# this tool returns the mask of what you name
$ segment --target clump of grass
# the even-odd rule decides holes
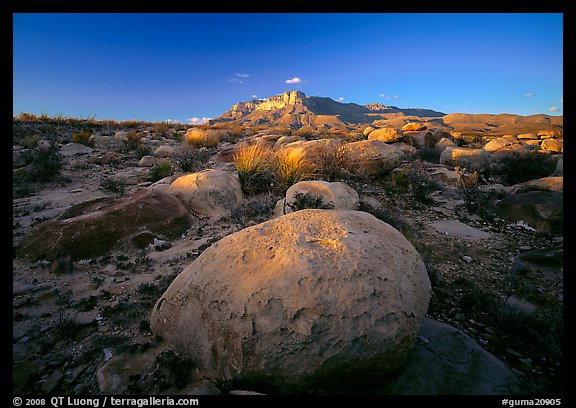
[[[346,159],[346,151],[342,142],[338,142],[336,143],[327,143],[319,144],[310,149],[307,156],[311,157],[317,174],[321,175],[329,181],[334,181],[341,177],[343,169],[346,169],[349,165]]]
[[[189,144],[196,147],[216,147],[221,140],[226,136],[226,132],[222,130],[210,129],[206,129],[194,127],[194,128],[189,128],[184,137],[184,140]]]
[[[100,187],[105,191],[107,191],[119,194],[124,194],[125,190],[125,183],[119,180],[116,180],[110,177],[107,177],[102,180]]]
[[[442,186],[434,180],[417,170],[411,170],[406,172],[406,175],[409,181],[410,185],[410,191],[418,201],[425,203],[431,202],[429,195],[435,191],[442,190]]]
[[[150,181],[154,182],[158,181],[173,174],[172,166],[169,160],[160,160],[155,166],[150,169]]]
[[[26,149],[33,149],[37,148],[39,144],[41,139],[39,135],[38,136],[37,134],[26,137],[20,141],[20,144]]]
[[[455,169],[459,176],[458,191],[464,202],[464,206],[468,212],[477,214],[483,218],[488,219],[494,219],[495,215],[494,209],[490,206],[490,199],[491,193],[479,190],[479,184],[480,176],[477,171],[469,172],[464,168],[456,166]]]
[[[259,143],[253,144],[241,144],[234,154],[233,159],[240,181],[243,191],[248,195],[254,195],[269,191],[274,180],[272,165],[273,159],[273,154],[270,149]]]
[[[203,167],[210,159],[212,152],[205,147],[198,148],[189,144],[181,145],[174,155],[174,159],[182,171],[189,172],[197,171]]]
[[[48,148],[43,148],[39,147],[23,152],[24,159],[30,166],[26,174],[26,178],[28,181],[39,182],[48,182],[60,175],[63,165],[63,158],[59,150],[55,145],[52,145]]]
[[[315,196],[309,192],[304,193],[300,192],[296,192],[291,202],[287,202],[287,206],[291,208],[294,212],[305,209],[334,209],[334,205],[332,202],[324,204],[322,196]]]
[[[77,133],[72,136],[71,141],[74,143],[78,143],[82,144],[86,146],[93,147],[94,145],[94,137],[93,139],[92,134],[93,133],[88,130],[84,130]]]
[[[125,147],[128,151],[133,151],[137,149],[139,146],[141,138],[142,140],[143,135],[136,130],[130,130],[127,134],[127,138],[124,143]]]
[[[281,149],[274,155],[274,160],[272,164],[276,190],[279,193],[283,195],[289,187],[301,181],[313,178],[316,174],[314,165],[305,160],[303,156],[299,154],[295,154],[285,149]]]
[[[279,197],[271,194],[267,194],[260,196],[254,196],[243,200],[232,205],[230,219],[234,222],[244,227],[251,221],[258,223],[268,220],[272,215],[276,203]]]

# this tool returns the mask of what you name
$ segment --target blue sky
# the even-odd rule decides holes
[[[13,115],[23,112],[76,117],[94,116],[98,119],[161,121],[170,119],[187,123],[218,116],[237,102],[269,97],[287,90],[298,89],[309,95],[362,104],[376,102],[406,108],[427,108],[449,113],[563,114],[563,13],[323,13],[215,13],[103,13],[14,13],[13,18]]]

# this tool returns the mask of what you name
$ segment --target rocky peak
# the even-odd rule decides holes
[[[291,104],[303,104],[307,97],[303,92],[295,90],[296,91],[285,91],[284,93],[273,96],[264,101],[257,106],[256,110],[268,110],[281,109]]]
[[[397,107],[384,105],[380,103],[376,102],[373,103],[365,105],[365,107],[372,111],[380,111],[394,109],[398,109]]]

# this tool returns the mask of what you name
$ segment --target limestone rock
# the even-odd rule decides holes
[[[514,144],[518,144],[517,140],[513,140],[508,138],[495,138],[484,145],[483,149],[489,152],[493,152],[509,146]]]
[[[154,166],[156,161],[154,156],[146,155],[148,156],[143,156],[138,163],[138,166],[141,167],[152,167]]]
[[[539,138],[536,134],[532,133],[523,133],[517,135],[517,139],[539,139]]]
[[[440,156],[440,164],[451,166],[457,166],[465,168],[472,171],[481,170],[487,166],[488,166],[490,156],[487,150],[462,147],[447,147],[442,152]]]
[[[563,151],[563,139],[553,138],[543,139],[540,145],[542,150],[547,151],[554,153],[562,153]]]
[[[155,156],[159,158],[164,158],[173,156],[175,152],[175,150],[172,146],[162,145],[157,148],[154,152],[154,156]]]
[[[168,191],[172,194],[180,199],[189,210],[200,216],[218,219],[229,215],[231,206],[243,199],[243,195],[238,175],[221,170],[211,169],[189,174],[179,177],[172,182]]]
[[[429,318],[423,318],[419,339],[409,357],[407,364],[398,375],[380,390],[380,394],[393,395],[508,395],[518,393],[517,387],[518,379],[508,366],[502,361],[482,348],[478,343],[465,333],[444,323],[439,322]]]
[[[135,377],[143,377],[154,369],[156,358],[154,353],[149,352],[140,355],[126,354],[115,356],[108,360],[97,372],[97,376],[98,386],[101,392],[107,394],[126,394],[129,390],[129,386]]]
[[[563,176],[558,176],[554,177],[547,177],[531,180],[511,186],[511,193],[518,193],[532,191],[563,191]]]
[[[401,129],[403,131],[420,131],[427,130],[427,126],[425,124],[416,122],[412,122],[404,125]]]
[[[368,138],[370,140],[378,140],[387,143],[391,143],[399,141],[404,139],[404,134],[402,130],[394,128],[388,128],[382,128],[376,129],[369,133]]]
[[[152,332],[163,337],[169,346],[191,358],[202,371],[223,378],[267,378],[282,392],[304,381],[328,381],[345,373],[352,379],[359,373],[380,376],[402,367],[413,346],[430,299],[430,284],[424,264],[419,254],[400,232],[368,213],[357,211],[323,210],[302,210],[242,230],[227,236],[207,249],[175,279],[153,308],[150,321]]]
[[[93,152],[93,149],[83,144],[77,143],[68,143],[61,147],[60,151],[63,156],[72,156],[82,154],[89,154],[89,153]]]
[[[144,231],[149,231],[172,239],[180,235],[192,225],[192,220],[186,209],[180,201],[169,194],[153,189],[142,189],[128,197],[118,198],[100,198],[73,206],[56,218],[45,221],[35,226],[22,240],[19,252],[20,256],[35,259],[42,258],[52,260],[63,255],[70,255],[72,260],[87,259],[103,255],[114,247],[119,241]]]
[[[523,221],[539,232],[562,235],[563,231],[563,192],[531,191],[511,195],[504,198],[497,203],[495,209],[496,213],[502,218],[510,222],[514,222]]]
[[[349,143],[344,145],[344,152],[350,171],[354,174],[359,175],[363,174],[368,175],[377,175],[389,172],[401,164],[404,157],[403,151],[394,145],[387,144],[379,140],[365,140]]]

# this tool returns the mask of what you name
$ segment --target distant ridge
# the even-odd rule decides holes
[[[399,128],[409,122],[422,122],[430,129],[444,127],[448,130],[492,134],[517,133],[544,130],[563,131],[563,117],[540,114],[527,116],[508,114],[474,114],[454,113],[448,114],[430,109],[414,108],[402,108],[375,103],[365,105],[339,102],[327,97],[308,96],[297,90],[291,90],[265,99],[255,99],[245,102],[238,102],[220,116],[211,120],[209,124],[234,123],[241,125],[287,128],[297,130],[304,128],[314,130],[349,131],[370,125],[377,127],[394,127]]]

